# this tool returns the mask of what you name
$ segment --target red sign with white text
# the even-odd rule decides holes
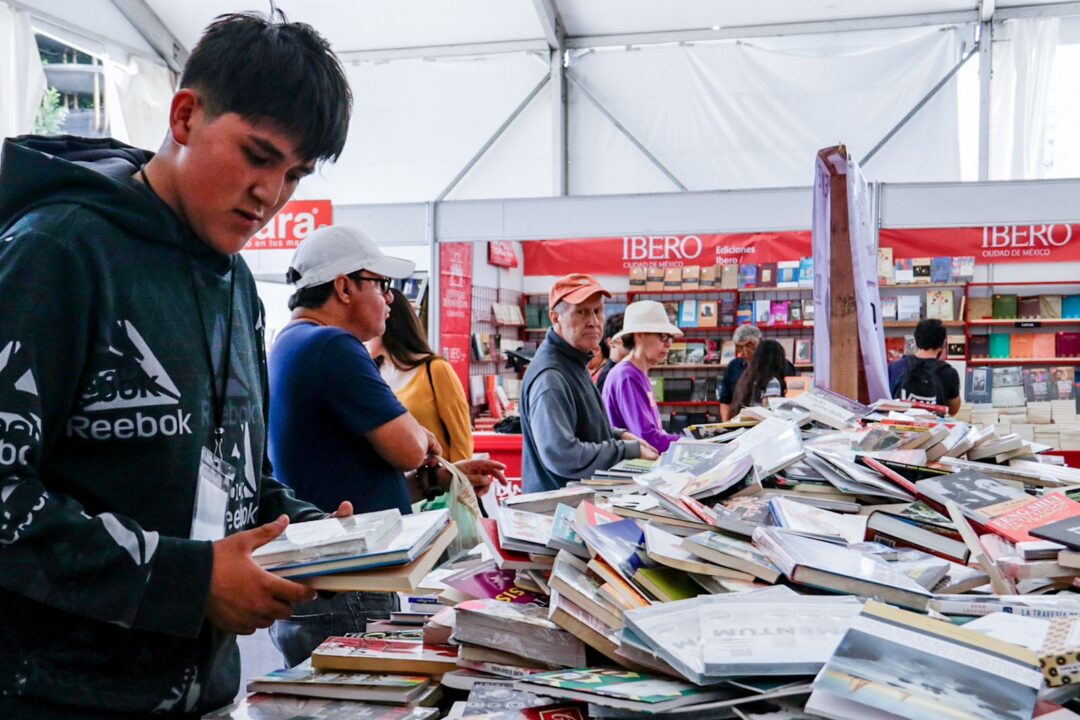
[[[674,235],[635,236],[556,240],[523,243],[524,274],[530,276],[560,276],[574,271],[600,275],[625,275],[632,267],[681,266],[750,263],[757,264],[798,259],[811,256],[811,231],[788,231],[767,233]],[[880,246],[893,248],[894,258],[949,256],[974,256],[977,264],[1080,261],[1080,224],[1037,224],[1033,225],[918,229],[880,229]]]
[[[493,241],[488,243],[488,263],[494,266],[506,268],[514,268],[518,267],[518,259],[512,243],[503,241]]]
[[[331,225],[333,220],[333,209],[331,200],[314,200],[312,201],[291,201],[285,204],[277,214],[257,233],[248,242],[243,250],[280,250],[297,248],[302,240],[317,228]]]
[[[440,348],[443,356],[451,365],[460,378],[467,398],[470,397],[469,386],[469,374],[472,295],[472,255],[473,247],[471,243],[439,243],[440,301]]]

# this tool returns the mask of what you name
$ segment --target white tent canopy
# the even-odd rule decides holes
[[[329,198],[340,204],[777,187],[810,184],[813,150],[843,140],[859,159],[895,131],[864,169],[870,180],[905,182],[1042,178],[1050,87],[1058,43],[1074,34],[1080,3],[1013,0],[777,0],[767,3],[718,3],[708,0],[463,0],[304,0],[276,2],[291,20],[306,21],[324,33],[344,62],[357,100],[348,144],[341,160],[301,186],[301,198]],[[269,10],[270,2],[246,5],[226,0],[84,0],[76,5],[60,0],[0,0],[31,12],[39,29],[81,42],[132,68],[131,56],[156,56],[178,69],[204,27],[219,14],[246,9]],[[971,54],[962,71],[949,76]]]

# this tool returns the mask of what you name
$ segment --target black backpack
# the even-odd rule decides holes
[[[930,358],[918,358],[914,356],[906,356],[907,370],[899,379],[895,387],[891,388],[893,397],[897,399],[923,402],[938,405],[943,404],[947,401],[945,387],[938,373],[939,367],[944,361]]]

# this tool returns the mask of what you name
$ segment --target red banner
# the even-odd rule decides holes
[[[633,236],[523,242],[524,274],[530,276],[560,276],[574,271],[601,275],[625,275],[634,267],[752,263],[756,264],[795,260],[811,255],[811,231],[764,233]],[[894,258],[949,256],[974,256],[977,264],[1080,261],[1080,225],[1052,224],[1040,225],[918,229],[880,229],[880,246],[893,248]]]
[[[609,238],[556,240],[523,243],[524,273],[530,276],[557,276],[575,272],[603,275],[625,275],[632,267],[698,265],[776,262],[810,256],[811,234],[808,230],[795,232],[769,233],[633,236]]]
[[[472,243],[448,243],[439,245],[440,298],[440,347],[442,354],[453,367],[462,382],[466,397],[470,397],[469,383],[472,277]]]
[[[289,201],[281,209],[245,246],[243,250],[273,250],[294,249],[315,229],[332,224],[333,218],[332,202],[328,200],[315,200],[311,201]]]
[[[894,258],[908,258],[942,256],[974,256],[976,264],[988,264],[1034,262],[1059,262],[1080,261],[1080,225],[1058,224],[925,229],[881,229],[879,234],[880,246],[893,248]]]
[[[514,268],[518,267],[518,260],[512,243],[503,241],[493,241],[488,243],[488,263],[494,266],[506,268]]]

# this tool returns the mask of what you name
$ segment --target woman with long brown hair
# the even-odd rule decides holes
[[[472,458],[473,444],[469,408],[461,382],[449,362],[433,352],[426,339],[426,334],[409,301],[398,289],[391,289],[393,297],[384,335],[367,342],[369,352],[379,366],[382,376],[400,401],[420,424],[433,433],[443,449],[443,456],[452,462]]]

